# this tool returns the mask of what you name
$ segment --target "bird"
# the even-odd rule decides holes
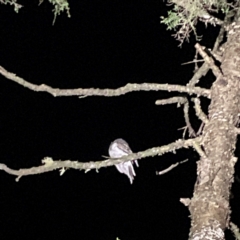
[[[128,144],[124,139],[120,138],[119,138],[110,143],[109,150],[108,150],[110,158],[120,158],[124,156],[128,155],[132,153],[132,151]],[[134,161],[129,161],[120,163],[115,165],[117,169],[119,172],[127,175],[129,179],[131,184],[133,183],[133,180],[136,175],[133,165],[135,163],[137,167],[139,166],[137,160],[132,160]]]

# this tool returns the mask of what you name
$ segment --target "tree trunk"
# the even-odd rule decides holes
[[[234,156],[234,152],[237,138],[237,131],[236,126],[238,123],[239,103],[240,97],[239,93],[240,79],[240,21],[232,23],[229,30],[227,43],[226,42],[221,65],[222,75],[218,77],[212,86],[211,91],[211,103],[209,107],[209,123],[204,127],[202,145],[203,149],[206,155],[202,157],[198,163],[198,169],[197,173],[198,177],[195,185],[194,194],[189,207],[192,220],[190,234],[190,239],[225,239],[224,234],[224,230],[229,224],[230,209],[229,202],[230,191],[233,180],[234,166],[237,160]]]

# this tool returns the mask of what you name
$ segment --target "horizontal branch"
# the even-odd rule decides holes
[[[65,172],[66,168],[69,169],[69,168],[81,170],[85,170],[86,173],[92,169],[97,169],[104,167],[112,166],[119,163],[126,162],[131,160],[140,159],[148,157],[152,157],[158,155],[162,155],[169,152],[175,152],[175,150],[183,148],[187,148],[193,146],[195,142],[200,142],[201,137],[196,137],[198,138],[185,140],[180,139],[170,144],[158,147],[151,148],[141,152],[131,154],[122,158],[116,159],[109,159],[101,161],[82,162],[66,160],[64,161],[58,160],[54,161],[51,157],[47,157],[42,160],[43,165],[26,169],[15,170],[8,167],[4,164],[0,162],[0,170],[3,170],[9,174],[18,176],[17,181],[23,176],[32,175],[43,173],[51,171],[58,169],[62,169],[60,170],[61,175]]]
[[[193,94],[210,98],[210,90],[198,87],[185,86],[177,85],[162,84],[152,83],[146,83],[138,84],[134,83],[130,84],[130,83],[122,87],[115,89],[106,89],[90,88],[82,89],[84,88],[70,89],[65,89],[53,88],[49,86],[44,84],[38,85],[33,84],[17,76],[13,73],[7,71],[7,70],[0,66],[0,73],[8,79],[13,81],[31,90],[38,92],[46,92],[53,95],[54,97],[61,96],[77,96],[81,97],[94,96],[105,96],[110,97],[123,95],[130,92],[139,91],[158,91],[162,90],[162,91],[187,93],[191,95]]]

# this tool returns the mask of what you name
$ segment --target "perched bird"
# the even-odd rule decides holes
[[[117,139],[110,144],[109,150],[109,154],[111,158],[120,158],[124,156],[128,155],[132,153],[132,151],[126,141],[120,138],[118,139]],[[135,176],[136,176],[133,165],[134,161],[137,166],[138,166],[138,161],[136,160],[132,161],[129,161],[121,163],[115,165],[117,169],[120,173],[126,174],[130,180],[131,185],[132,184],[134,177]]]

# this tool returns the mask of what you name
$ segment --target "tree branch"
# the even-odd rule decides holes
[[[7,71],[7,70],[0,66],[0,73],[8,79],[13,81],[31,90],[38,92],[47,92],[51,94],[55,97],[60,96],[77,96],[81,97],[94,96],[107,96],[107,97],[124,95],[129,92],[140,91],[161,91],[159,90],[171,92],[175,91],[187,93],[191,95],[194,94],[205,97],[210,98],[210,90],[198,87],[194,87],[177,85],[161,84],[153,83],[149,83],[135,84],[137,83],[130,84],[130,83],[122,87],[115,89],[105,89],[91,88],[85,89],[81,88],[73,89],[65,89],[53,88],[45,84],[37,85],[30,83],[23,79],[17,76],[13,73]]]
[[[196,134],[194,130],[191,125],[189,118],[189,103],[187,98],[185,97],[173,97],[166,99],[158,100],[154,103],[157,105],[163,105],[177,103],[177,107],[179,107],[182,103],[184,106],[183,110],[184,112],[184,117],[186,124],[186,126],[189,132],[189,136],[192,137],[192,136],[196,137]],[[185,135],[185,131],[184,129],[184,134],[182,135]],[[185,126],[184,128],[186,129]]]
[[[208,64],[212,70],[215,76],[218,77],[222,75],[221,71],[219,69],[215,64],[212,58],[209,56],[207,54],[204,50],[204,49],[201,45],[197,43],[196,45],[195,43],[195,48],[197,49],[199,53]]]
[[[204,112],[202,111],[200,103],[200,99],[198,98],[193,98],[192,101],[194,102],[195,106],[194,106],[196,113],[197,116],[203,123],[207,124],[209,122],[208,118]]]
[[[86,172],[90,171],[92,168],[97,170],[103,167],[113,166],[113,165],[132,160],[145,158],[150,156],[152,157],[158,155],[162,155],[169,152],[174,152],[178,149],[191,147],[196,142],[200,142],[202,137],[197,137],[197,138],[185,140],[180,139],[170,144],[158,147],[151,148],[141,152],[131,154],[118,159],[109,159],[101,161],[80,162],[67,160],[63,161],[59,160],[54,161],[51,157],[47,157],[42,160],[43,165],[37,167],[15,170],[8,167],[4,164],[0,162],[0,169],[8,173],[9,174],[18,176],[16,180],[17,182],[22,176],[33,175],[43,173],[55,170],[60,168],[60,176],[64,173],[66,169],[70,168],[74,169],[83,170]]]
[[[155,104],[158,105],[164,105],[177,103],[177,107],[181,106],[180,105],[185,103],[186,102],[186,98],[184,97],[170,97],[172,98],[164,99],[156,100]]]
[[[233,224],[235,223],[230,222],[230,228],[234,235],[237,240],[240,240],[240,236],[239,227],[238,229],[237,225]]]
[[[199,82],[200,78],[206,75],[209,69],[209,66],[207,62],[205,62],[195,73],[194,75],[187,85],[192,87],[196,85]],[[219,51],[220,44],[222,43],[224,36],[225,29],[226,27],[229,23],[229,17],[226,15],[224,22],[221,26],[221,28],[219,32],[218,36],[214,44],[213,50],[211,52],[213,55]]]
[[[187,99],[186,100],[186,101],[184,105],[184,116],[186,124],[187,127],[189,132],[189,136],[192,137],[192,136],[196,137],[196,134],[193,128],[192,127],[191,122],[190,124],[189,113],[189,103]]]
[[[206,159],[207,159],[207,157],[205,153],[202,149],[199,143],[195,141],[194,140],[192,147],[197,151],[201,158]]]
[[[180,162],[176,162],[178,163],[173,164],[169,167],[161,171],[155,173],[158,175],[162,175],[170,171],[174,168],[178,166],[180,164],[184,163],[188,161],[188,159],[186,159]]]
[[[206,75],[209,69],[209,67],[208,63],[204,62],[202,66],[197,70],[187,85],[188,86],[192,87],[196,85],[199,82],[200,78]]]

